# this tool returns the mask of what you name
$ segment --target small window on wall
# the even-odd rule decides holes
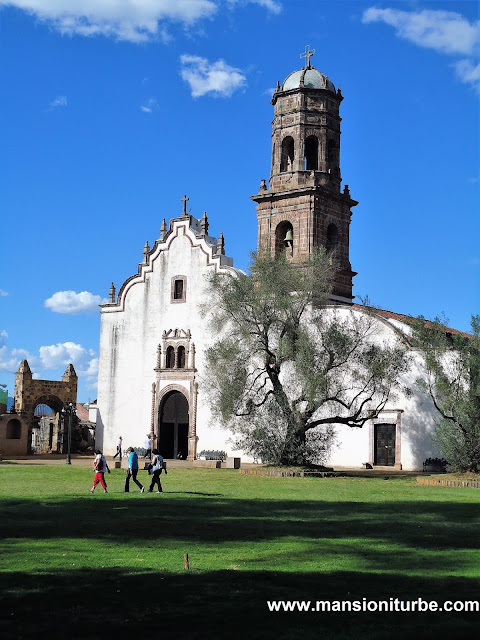
[[[185,368],[186,358],[185,346],[179,346],[178,349],[178,368],[182,368],[181,369]]]
[[[174,346],[169,346],[166,351],[166,365],[165,365],[167,369],[173,369],[175,365],[175,351],[173,347]]]
[[[171,301],[179,303],[185,302],[186,298],[186,277],[182,276],[175,276],[172,278],[171,293]]]
[[[7,423],[6,430],[6,439],[21,439],[21,422],[17,419],[12,419]]]

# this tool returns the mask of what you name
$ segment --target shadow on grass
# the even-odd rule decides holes
[[[467,637],[476,631],[478,614],[436,612],[392,613],[345,612],[341,613],[293,612],[268,612],[267,600],[350,601],[402,599],[411,600],[421,599],[441,603],[447,600],[471,600],[477,584],[474,580],[462,579],[439,580],[411,578],[400,575],[379,576],[374,574],[346,572],[320,573],[297,573],[222,571],[177,574],[155,573],[133,573],[117,568],[100,570],[54,571],[33,575],[18,573],[8,574],[8,582],[1,587],[0,635],[5,640],[34,637],[103,639],[110,636],[123,638],[135,636],[198,640],[208,638],[290,639],[321,638],[351,639],[367,637],[374,640],[405,637],[440,638],[456,635]]]
[[[104,495],[83,497],[58,501],[49,499],[45,502],[15,499],[0,501],[0,534],[3,539],[19,537],[45,540],[56,538],[83,538],[103,539],[124,544],[140,537],[145,541],[157,541],[159,529],[163,540],[179,540],[212,543],[227,541],[249,542],[290,537],[318,540],[340,538],[372,539],[407,546],[417,550],[477,549],[479,545],[478,530],[479,512],[477,504],[452,502],[402,501],[382,503],[304,501],[290,500],[220,499],[214,494],[195,492],[184,492],[185,497],[172,497],[173,491],[168,498],[157,494],[124,496],[119,500]],[[395,559],[390,557],[388,568]]]

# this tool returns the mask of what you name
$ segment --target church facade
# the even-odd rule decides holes
[[[203,305],[208,303],[207,276],[214,271],[237,277],[241,274],[226,255],[223,235],[210,236],[206,214],[198,220],[188,213],[186,195],[183,199],[183,211],[169,222],[163,221],[159,237],[151,248],[146,242],[143,259],[136,274],[125,281],[117,293],[112,283],[108,304],[102,305],[98,389],[97,443],[106,454],[114,454],[119,435],[126,446],[141,447],[147,435],[151,435],[164,458],[196,459],[201,451],[223,450],[232,456],[242,456],[242,452],[234,451],[228,441],[228,433],[212,422],[208,399],[208,381],[205,377],[205,350],[215,341]],[[329,79],[309,63],[312,52],[307,51],[305,67],[289,75],[282,85],[278,84],[273,96],[272,151],[270,180],[261,182],[258,193],[251,198],[256,203],[258,224],[258,247],[268,248],[273,256],[285,250],[291,261],[301,263],[317,247],[324,246],[331,258],[335,273],[331,304],[345,307],[346,312],[362,314],[366,310],[353,303],[353,272],[349,258],[349,233],[353,207],[358,204],[350,195],[348,185],[342,186],[340,167],[340,105],[344,97]],[[400,396],[366,427],[358,430],[339,426],[329,465],[359,467],[366,465],[421,470],[423,461],[435,454],[431,440],[434,423],[434,409],[429,399],[415,392],[413,383],[421,371],[421,360],[412,348],[408,317],[379,310],[376,316],[379,341],[400,335],[412,352],[412,369],[404,385],[412,390]]]

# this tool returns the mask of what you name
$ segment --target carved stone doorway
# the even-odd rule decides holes
[[[159,443],[158,448],[161,455],[167,459],[186,459],[188,454],[189,416],[189,408],[187,398],[179,391],[172,391],[163,398],[160,408],[159,425]]]

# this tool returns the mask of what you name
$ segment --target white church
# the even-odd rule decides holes
[[[183,197],[183,214],[161,225],[160,236],[151,248],[146,242],[143,261],[138,267],[138,272],[125,281],[117,292],[112,284],[108,304],[102,304],[99,363],[96,443],[108,455],[115,453],[117,440],[121,434],[125,446],[142,447],[147,434],[153,434],[155,444],[166,459],[177,458],[195,460],[201,451],[222,450],[245,461],[252,461],[229,444],[229,434],[213,421],[209,407],[208,388],[202,374],[205,370],[205,351],[216,339],[200,307],[207,288],[206,276],[213,271],[242,276],[225,253],[223,236],[211,237],[206,214],[196,220],[187,210],[187,197]],[[336,254],[336,272],[330,303],[362,315],[366,310],[353,302],[352,287],[353,272],[349,260],[349,230],[353,207],[358,204],[350,195],[348,184],[343,189],[340,168],[340,105],[343,99],[340,89],[310,63],[311,52],[306,52],[305,67],[292,73],[276,88],[272,100],[274,110],[270,180],[261,182],[259,192],[251,198],[257,205],[258,247],[270,247],[273,256],[288,247],[291,260],[300,263],[317,247],[322,246]],[[337,426],[337,446],[333,448],[328,464],[335,467],[390,467],[406,470],[421,470],[425,459],[436,455],[431,439],[435,413],[431,400],[415,391],[413,383],[421,370],[421,359],[411,344],[409,317],[379,309],[376,313],[379,340],[399,335],[412,352],[412,369],[407,382],[414,393],[399,395],[377,416],[360,429]]]

